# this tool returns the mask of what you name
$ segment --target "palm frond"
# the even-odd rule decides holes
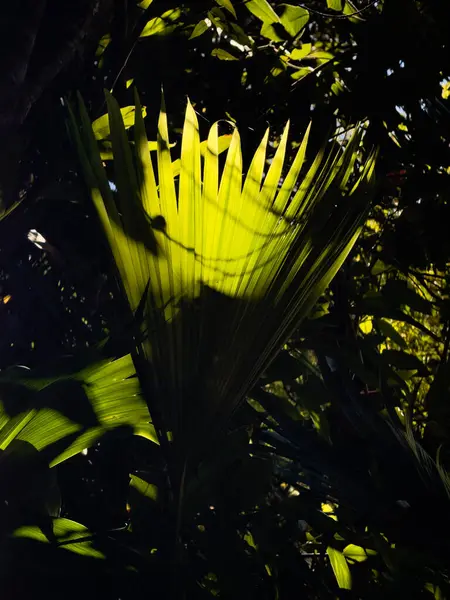
[[[309,130],[305,134],[291,167],[285,172],[289,128],[287,124],[267,173],[268,130],[256,151],[248,171],[244,176],[239,132],[234,129],[223,169],[219,163],[218,124],[211,127],[203,153],[196,114],[188,101],[183,131],[180,158],[175,171],[172,163],[166,111],[163,102],[158,122],[156,165],[151,158],[139,99],[136,93],[134,144],[129,143],[118,103],[107,93],[116,193],[111,190],[87,113],[80,98],[80,127],[72,111],[72,129],[88,186],[112,251],[131,311],[135,311],[146,293],[148,342],[143,349],[151,376],[153,398],[161,409],[164,427],[177,440],[189,440],[190,445],[219,431],[292,332],[329,284],[355,242],[367,212],[374,173],[375,152],[370,152],[365,164],[356,171],[355,163],[363,131],[358,127],[344,149],[340,145],[320,151],[303,175]]]

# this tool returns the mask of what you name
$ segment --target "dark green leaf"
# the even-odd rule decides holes
[[[301,420],[301,417],[299,411],[295,405],[285,396],[270,392],[256,388],[251,393],[251,397],[267,410],[269,414],[281,424],[287,419],[295,422]]]
[[[61,500],[56,478],[56,473],[53,469],[49,469],[47,462],[41,453],[29,443],[22,440],[14,439],[4,451],[0,452],[0,486],[4,498],[0,506],[0,511],[8,510],[24,514],[59,516]]]
[[[377,319],[376,323],[379,330],[384,336],[390,339],[401,347],[405,349],[407,345],[405,340],[393,326],[388,321],[381,319]]]
[[[229,26],[227,18],[225,14],[221,9],[217,7],[213,7],[208,13],[208,17],[212,22],[218,30],[219,28],[223,31],[228,32]]]
[[[407,283],[404,281],[396,279],[390,279],[382,289],[382,293],[392,307],[398,307],[402,305],[408,306],[413,310],[427,314],[431,313],[432,306],[430,302],[421,296],[415,291],[408,287]]]
[[[235,23],[231,23],[231,29],[232,33],[231,35],[232,39],[236,40],[239,44],[250,47],[254,44],[251,39],[245,32],[244,29]]]
[[[263,378],[265,383],[268,383],[274,381],[292,381],[296,379],[305,372],[305,368],[302,363],[291,355],[287,350],[283,350],[277,355],[268,368]]]
[[[396,350],[386,350],[382,353],[382,357],[386,360],[392,365],[398,369],[403,370],[417,370],[418,374],[422,376],[426,376],[429,374],[428,370],[424,364],[415,356],[402,351]]]

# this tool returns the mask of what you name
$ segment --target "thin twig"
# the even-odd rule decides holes
[[[300,3],[296,5],[305,9],[314,14],[328,18],[337,19],[348,19],[363,13],[373,6],[377,4],[380,0],[372,0],[365,6],[357,10],[352,13],[339,15],[340,14],[329,13],[317,10],[305,4]],[[246,4],[252,0],[243,0],[242,4]]]
[[[338,19],[352,18],[353,17],[359,15],[378,3],[379,0],[373,0],[362,8],[353,12],[353,13],[338,15],[332,13],[328,13],[324,12],[314,9],[307,5],[303,4],[297,5],[304,8],[310,12],[317,15],[329,18]]]

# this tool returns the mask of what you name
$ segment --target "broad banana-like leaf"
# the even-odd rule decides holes
[[[203,161],[197,116],[191,104],[187,104],[179,163],[179,178],[172,164],[166,111],[163,101],[158,123],[156,161],[151,157],[139,100],[137,93],[133,143],[129,142],[118,103],[106,92],[115,175],[108,175],[101,161],[87,112],[81,99],[79,121],[71,110],[72,129],[88,186],[113,255],[132,312],[145,307],[148,340],[141,349],[148,365],[152,401],[158,412],[159,434],[170,432],[170,440],[184,442],[190,452],[219,431],[293,331],[326,288],[355,243],[369,206],[376,152],[371,152],[364,165],[354,168],[362,133],[358,127],[345,147],[323,148],[305,170],[308,130],[289,169],[285,170],[289,123],[285,129],[269,168],[266,157],[269,134],[267,130],[244,176],[239,133],[235,128],[222,169],[219,161],[218,124],[211,126]]]
[[[128,426],[133,428],[135,434],[145,437],[153,442],[157,441],[146,403],[141,394],[140,382],[135,376],[135,370],[130,354],[117,360],[98,363],[74,373],[60,378],[54,377],[50,378],[36,377],[33,371],[28,372],[4,371],[0,376],[1,395],[0,410],[0,450],[6,449],[14,439],[30,443],[38,452],[47,449],[53,444],[56,449],[50,461],[50,466],[55,466],[94,444],[107,432],[121,426]],[[59,383],[71,380],[79,383],[85,394],[85,398],[67,393],[65,386],[53,387]],[[26,397],[24,402],[19,405],[17,396],[8,401],[7,396],[19,393],[20,387],[6,387],[17,384],[30,392]],[[53,399],[59,395],[64,395],[56,404]]]
[[[74,521],[64,518],[57,518],[52,521],[51,528],[51,536],[47,536],[41,527],[30,525],[23,526],[15,530],[11,537],[38,541],[47,544],[52,543],[58,547],[67,551],[92,558],[103,559],[105,558],[104,554],[95,548],[93,541],[94,537],[90,531],[84,526]]]

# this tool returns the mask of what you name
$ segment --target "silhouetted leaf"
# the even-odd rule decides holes
[[[430,314],[432,306],[430,302],[421,296],[415,291],[413,289],[409,288],[406,282],[396,279],[389,279],[385,286],[382,289],[383,296],[387,299],[392,307],[398,307],[401,305],[409,306],[412,310],[428,314]]]
[[[271,363],[265,373],[263,379],[268,383],[274,381],[292,381],[298,378],[305,370],[305,368],[299,360],[295,358],[286,350],[282,350]]]
[[[418,374],[422,376],[425,376],[429,374],[429,372],[425,365],[415,356],[402,351],[394,350],[385,350],[382,354],[383,358],[385,359],[396,368],[404,370],[417,370]]]
[[[100,424],[87,393],[87,389],[83,386],[82,382],[74,379],[67,379],[58,381],[45,387],[36,398],[36,403],[33,408],[46,409],[51,409],[66,417],[73,422],[81,425],[86,428],[94,427]]]
[[[50,469],[44,457],[29,443],[22,440],[14,439],[0,455],[0,486],[3,491],[3,500],[0,510],[7,511],[6,517],[10,513],[9,519],[13,524],[16,518],[10,514],[16,515],[26,521],[32,517],[49,515],[58,517],[61,505],[61,499],[56,478],[56,472]]]

